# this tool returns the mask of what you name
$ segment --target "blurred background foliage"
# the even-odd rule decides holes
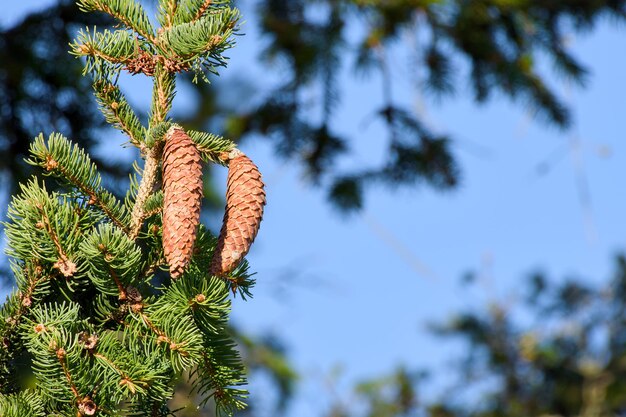
[[[548,125],[566,129],[571,121],[570,112],[547,81],[556,75],[584,86],[587,76],[585,64],[572,56],[566,46],[566,33],[589,31],[604,17],[620,23],[626,19],[626,0],[255,0],[255,18],[265,42],[257,63],[264,71],[280,73],[280,82],[251,102],[221,92],[239,89],[224,79],[212,86],[180,80],[194,90],[198,102],[181,122],[190,128],[209,129],[242,142],[252,135],[269,140],[282,157],[299,162],[312,185],[326,189],[332,205],[346,212],[364,207],[364,192],[372,183],[391,188],[424,184],[440,190],[457,186],[461,170],[449,145],[456,139],[432,132],[418,114],[394,100],[392,85],[397,70],[388,56],[390,48],[404,48],[414,61],[416,81],[423,90],[439,100],[452,97],[460,86],[470,85],[476,101],[482,103],[498,92],[521,104]],[[472,417],[549,415],[570,416],[610,416],[626,414],[626,325],[626,259],[617,257],[615,275],[606,287],[588,287],[575,278],[557,286],[540,274],[530,280],[523,317],[532,317],[527,323],[518,323],[506,304],[486,306],[484,311],[468,312],[432,329],[444,338],[460,338],[467,346],[466,355],[452,371],[459,383],[437,401],[420,398],[420,387],[428,383],[428,372],[402,369],[355,386],[352,397],[337,399],[327,416],[393,416]],[[80,13],[71,0],[60,0],[47,9],[31,14],[12,26],[0,29],[0,52],[0,192],[6,198],[30,172],[23,160],[31,138],[40,132],[59,131],[93,150],[108,133],[91,97],[90,83],[80,76],[82,65],[66,52],[77,27],[110,24],[104,16]],[[375,116],[387,126],[386,149],[382,164],[342,170],[338,158],[349,158],[363,142],[339,132],[334,115],[341,104],[342,91],[337,68],[350,66],[359,74],[380,79],[380,90],[370,95],[378,107]],[[285,410],[298,377],[288,362],[286,352],[274,336],[256,340],[236,333],[252,371],[270,377],[277,414]],[[126,179],[128,169],[94,152],[95,159],[112,186]],[[261,81],[238,74],[238,84],[253,86]],[[208,182],[206,192],[215,207],[221,201]],[[210,415],[208,411],[183,409],[180,416]],[[188,399],[183,386],[174,401],[184,406]],[[548,72],[538,62],[547,60],[553,64]],[[466,74],[457,70],[460,61],[470,69]],[[255,415],[254,403],[248,414]]]
[[[613,276],[606,280],[606,285],[592,286],[581,283],[589,281],[580,277],[570,277],[555,285],[541,273],[531,276],[526,282],[522,303],[511,309],[511,302],[495,303],[481,310],[460,313],[446,322],[434,325],[432,330],[442,338],[457,338],[463,343],[465,353],[451,364],[455,384],[434,401],[423,401],[419,390],[428,384],[428,374],[401,369],[379,379],[365,382],[354,388],[354,400],[338,403],[329,416],[366,416],[370,417],[413,416],[445,417],[544,416],[622,416],[626,410],[626,257],[616,256]]]

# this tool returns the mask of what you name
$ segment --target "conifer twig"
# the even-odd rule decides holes
[[[80,398],[80,394],[73,381],[65,360],[67,354],[64,348],[60,347],[60,348],[56,349],[55,353],[58,360],[61,366],[65,377],[75,398]]]
[[[114,270],[114,269],[109,266],[108,271],[110,275],[113,279],[114,280],[119,292],[119,297],[118,295],[119,300],[123,301],[127,299],[127,295],[126,291],[119,278]]]
[[[128,374],[121,369],[110,359],[106,356],[100,353],[94,353],[93,357],[100,359],[104,362],[110,367],[119,375],[121,379],[120,381],[120,385],[129,385],[129,389],[134,393],[135,389],[131,386],[140,384],[145,388],[149,387],[147,383],[143,381],[138,382],[133,380]]]
[[[156,182],[161,155],[162,146],[156,143],[147,153],[142,178],[137,195],[131,218],[131,229],[130,238],[136,239],[146,218],[145,203],[153,191]],[[173,99],[174,77],[159,64],[154,77],[153,102],[150,126],[156,126],[166,120]]]
[[[57,235],[52,227],[51,223],[46,213],[45,214],[42,209],[40,212],[42,216],[42,225],[48,234],[56,249],[59,257],[58,261],[54,264],[54,268],[56,268],[67,278],[73,276],[74,273],[76,273],[76,264],[68,257],[60,243],[59,239]]]
[[[137,147],[142,153],[146,153],[147,149],[143,141],[143,129],[137,117],[130,107],[126,99],[120,91],[118,87],[107,81],[99,81],[94,84],[95,93],[107,121],[112,124],[128,136],[131,143]]]
[[[83,183],[63,166],[55,161],[51,159],[47,162],[52,164],[65,178],[75,186],[84,194],[89,197],[89,204],[95,205],[107,215],[114,224],[128,234],[128,228],[121,219],[120,219],[111,211],[109,207],[99,196],[98,191],[91,188],[87,185]]]
[[[0,335],[0,340],[6,339],[8,335],[20,322],[20,320],[32,305],[32,297],[38,285],[50,278],[48,275],[41,276],[40,266],[35,266],[35,274],[34,278],[27,270],[26,264],[23,268],[25,274],[28,278],[28,281],[26,289],[17,293],[18,301],[18,310],[6,319],[7,326],[4,333]]]
[[[157,335],[157,342],[163,342],[167,343],[170,350],[173,351],[177,351],[181,356],[185,357],[189,357],[189,352],[182,348],[187,343],[183,342],[179,343],[172,339],[162,330],[157,327],[148,316],[145,312],[139,312],[139,314],[144,323],[147,325],[149,329]]]
[[[156,184],[156,179],[158,171],[160,146],[155,146],[147,152],[141,180],[131,217],[131,226],[129,235],[131,239],[136,239],[146,218],[145,203],[152,192]]]
[[[204,2],[199,8],[192,21],[195,21],[199,19],[204,15],[206,11],[210,6],[212,2],[212,0],[205,0]]]
[[[82,10],[87,11],[97,10],[108,14],[118,20],[127,27],[131,28],[148,41],[154,41],[154,35],[151,30],[151,25],[141,6],[132,2],[126,3],[130,6],[128,10],[123,10],[120,6],[126,5],[122,2],[118,2],[115,7],[111,7],[108,1],[98,0],[79,0],[78,3]],[[139,20],[132,21],[132,13],[135,13],[135,18]]]
[[[46,143],[42,133],[37,137],[30,149],[33,159],[28,159],[27,163],[44,168],[47,172],[60,178],[74,187],[88,198],[88,204],[98,207],[115,225],[128,235],[127,213],[119,203],[115,196],[101,186],[102,180],[96,166],[85,152],[62,135],[53,132]]]
[[[165,21],[163,27],[164,28],[170,28],[174,23],[174,16],[178,7],[178,0],[168,0],[166,7]]]

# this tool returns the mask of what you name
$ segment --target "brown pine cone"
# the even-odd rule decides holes
[[[172,278],[178,278],[184,271],[191,259],[200,217],[201,201],[203,194],[202,169],[200,153],[191,138],[180,127],[174,126],[166,133],[163,160],[163,188],[164,196],[163,219],[163,245],[165,258],[169,265]]]
[[[266,202],[264,187],[258,167],[244,154],[238,150],[234,150],[227,156],[230,160],[227,184],[225,216],[224,214],[223,224],[213,257],[210,270],[212,275],[226,275],[234,269],[248,252],[257,234],[262,219],[264,206]]]

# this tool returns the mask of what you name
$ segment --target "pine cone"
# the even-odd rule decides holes
[[[255,164],[239,150],[234,150],[229,155],[229,167],[226,197],[226,208],[222,227],[211,265],[211,275],[225,275],[232,271],[248,252],[257,234],[263,214],[263,209],[266,202],[264,187],[259,170]]]
[[[201,202],[203,191],[201,156],[195,144],[181,128],[174,126],[167,132],[166,136],[163,159],[163,186],[164,196],[163,219],[163,245],[165,257],[169,265],[172,278],[177,278],[181,275],[191,259],[200,217]]]

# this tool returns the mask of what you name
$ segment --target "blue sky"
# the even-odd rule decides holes
[[[246,141],[242,149],[258,163],[267,181],[268,205],[260,233],[249,258],[258,280],[253,300],[234,302],[233,319],[245,330],[255,334],[273,332],[284,340],[303,379],[300,394],[291,414],[301,417],[314,416],[326,403],[328,377],[341,365],[340,392],[349,382],[391,371],[401,363],[416,368],[444,369],[460,347],[431,337],[425,324],[446,320],[454,312],[469,308],[480,308],[495,300],[513,306],[521,301],[520,284],[531,271],[542,270],[557,280],[574,273],[590,280],[607,279],[612,269],[612,256],[626,244],[626,198],[620,182],[626,172],[626,145],[623,139],[626,123],[626,58],[623,31],[604,22],[592,33],[569,39],[574,52],[591,70],[590,82],[584,90],[555,80],[555,86],[573,109],[575,124],[565,133],[534,120],[520,104],[498,97],[479,107],[462,88],[455,98],[433,104],[411,85],[409,68],[398,54],[399,76],[394,81],[394,95],[427,118],[432,129],[459,139],[454,148],[464,175],[461,186],[454,192],[439,193],[424,187],[391,192],[374,188],[367,195],[365,213],[349,219],[341,218],[326,202],[324,193],[307,185],[296,165],[275,158],[273,149],[262,139]],[[366,121],[380,103],[379,80],[355,81],[347,67],[340,76],[344,97],[334,127],[359,139],[352,144],[359,157],[344,164],[369,164],[380,159],[385,137],[384,126]],[[244,1],[245,33],[231,53],[231,67],[221,72],[224,79],[244,70],[267,76],[251,65],[260,46],[252,15],[248,11]],[[0,24],[9,24],[26,12],[51,3],[41,0],[6,2]],[[145,104],[147,84],[139,83],[128,92],[137,105]],[[478,286],[469,288],[459,285],[460,278],[470,269],[478,273]],[[581,204],[579,182],[585,179],[591,196],[591,207]],[[191,101],[183,90],[174,104],[183,110]],[[541,176],[537,169],[547,160],[551,169]],[[442,377],[433,384],[439,387],[447,382]]]

